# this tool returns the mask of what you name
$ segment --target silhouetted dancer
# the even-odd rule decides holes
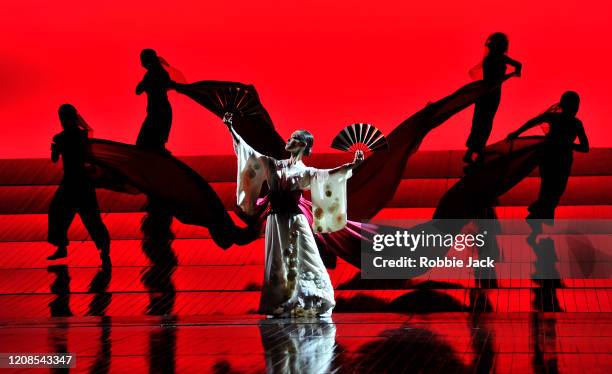
[[[562,96],[559,104],[552,107],[546,112],[528,121],[516,131],[509,134],[508,139],[515,139],[523,132],[540,124],[545,123],[549,124],[550,128],[546,136],[548,141],[540,154],[539,167],[541,181],[538,199],[529,206],[528,222],[532,228],[532,233],[528,239],[533,241],[542,230],[542,223],[552,225],[556,208],[566,188],[570,174],[573,161],[573,151],[584,152],[589,152],[589,143],[582,122],[576,117],[579,107],[579,95],[572,91],[567,91]],[[573,142],[577,137],[579,141],[578,145]]]
[[[147,93],[147,115],[138,135],[136,145],[147,150],[163,153],[167,153],[165,146],[168,139],[172,121],[172,110],[167,95],[167,91],[173,84],[168,73],[162,65],[160,58],[153,49],[143,49],[140,55],[141,64],[147,71],[143,79],[136,88],[136,94]],[[171,247],[174,237],[171,227],[173,217],[161,203],[149,196],[145,209],[146,213],[141,225],[141,232],[143,233],[142,248],[145,253],[154,263],[167,262],[169,266],[174,266],[177,261]]]
[[[485,82],[490,83],[495,85],[493,89],[487,94],[480,97],[475,103],[471,131],[466,143],[467,151],[462,160],[470,166],[474,163],[478,164],[482,163],[484,155],[484,149],[492,130],[493,122],[496,113],[498,109],[501,98],[501,83],[506,76],[506,71],[507,65],[514,66],[514,71],[510,75],[520,76],[522,67],[521,63],[511,58],[506,55],[509,43],[506,35],[500,32],[496,32],[488,37],[485,46],[489,50],[482,63],[482,78]],[[478,155],[475,161],[472,159],[474,154]]]
[[[59,119],[64,130],[53,138],[51,160],[57,162],[61,155],[64,172],[62,180],[50,204],[48,216],[48,242],[58,247],[55,253],[46,259],[51,260],[67,257],[68,235],[68,230],[77,212],[99,251],[103,267],[107,268],[111,266],[110,253],[110,237],[108,231],[101,218],[94,183],[88,174],[85,161],[89,147],[88,133],[91,129],[89,127],[71,104],[65,104],[59,107]]]
[[[147,115],[143,123],[137,138],[136,145],[149,149],[157,151],[165,151],[165,144],[168,140],[172,122],[172,109],[168,97],[167,92],[171,85],[173,84],[168,73],[164,68],[159,58],[154,50],[150,49],[143,49],[140,55],[141,64],[147,71],[143,79],[136,87],[136,94],[139,95],[144,92],[147,96]]]

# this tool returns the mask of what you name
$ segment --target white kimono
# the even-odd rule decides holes
[[[311,189],[314,221],[312,230],[305,216],[294,209],[290,209],[286,212],[273,209],[267,220],[265,234],[265,270],[263,287],[260,302],[259,313],[284,317],[328,317],[335,305],[333,288],[328,274],[318,251],[313,234],[313,230],[323,233],[336,231],[346,226],[346,181],[351,175],[351,171],[340,171],[330,175],[328,171],[305,166],[301,161],[291,164],[289,160],[279,160],[260,154],[249,146],[234,131],[234,147],[238,161],[237,190],[237,204],[246,213],[252,215],[264,181],[268,186],[271,194],[278,192],[293,192],[299,196],[300,191]]]

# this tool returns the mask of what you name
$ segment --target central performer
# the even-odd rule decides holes
[[[318,169],[305,166],[301,157],[310,155],[313,144],[313,136],[305,130],[295,131],[287,141],[285,148],[291,155],[289,159],[279,160],[259,153],[246,143],[232,127],[233,114],[227,113],[223,118],[232,135],[238,162],[237,187],[237,204],[246,215],[255,215],[258,211],[258,201],[264,182],[267,184],[270,209],[265,232],[265,273],[259,309],[259,313],[277,317],[329,317],[335,304],[333,288],[328,274],[317,248],[313,232],[326,233],[341,230],[346,224],[346,181],[352,174],[352,169],[364,159],[363,151],[357,151],[353,162],[331,169]],[[299,202],[304,190],[311,190],[313,215],[312,227],[301,210]]]

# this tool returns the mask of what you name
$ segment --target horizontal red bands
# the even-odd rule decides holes
[[[53,164],[49,159],[1,159],[0,164],[0,185],[49,185],[58,184],[61,176],[61,168],[59,164]],[[411,156],[401,177],[408,179],[417,178],[460,178],[463,174],[462,151],[421,151]],[[178,157],[210,182],[231,182],[236,180],[236,161],[234,155],[222,155],[220,156],[202,156]],[[612,157],[612,149],[606,148],[592,149],[588,154],[576,153],[574,165],[572,172],[576,176],[583,176],[612,175],[612,165],[609,161]],[[346,153],[335,153],[331,154],[315,154],[306,160],[307,164],[315,167],[326,168],[333,167],[350,160],[352,156]]]
[[[387,208],[434,208],[446,191],[456,183],[458,179],[403,179],[400,184],[391,201],[387,204]],[[28,214],[47,213],[49,204],[57,186],[0,186],[0,214]],[[612,190],[608,186],[612,185],[612,176],[583,176],[579,177],[571,177],[566,191],[561,200],[561,205],[612,205]],[[144,195],[132,195],[100,189],[97,193],[101,210],[105,212],[141,212],[146,200]],[[499,199],[499,206],[527,206],[537,198],[540,182],[539,178],[532,177],[526,179]],[[235,205],[235,183],[227,182],[216,182],[211,185],[228,210],[232,210]]]
[[[34,242],[47,240],[47,214],[19,214],[17,215],[0,215],[0,242]],[[103,219],[109,230],[113,239],[140,239],[142,236],[140,232],[140,223],[144,213],[104,213]],[[560,219],[583,219],[587,217],[591,219],[612,219],[612,206],[562,206],[557,209],[556,216]],[[389,208],[381,210],[375,219],[391,219],[430,220],[433,214],[433,208],[404,208],[400,209]],[[209,238],[208,230],[199,226],[185,225],[174,219],[173,230],[177,239],[196,239]],[[519,207],[503,207],[497,208],[499,218],[508,218],[523,219],[528,214],[525,206]],[[80,220],[76,218],[69,232],[70,239],[74,241],[88,241],[89,237]],[[230,213],[235,222],[241,222],[234,214]]]

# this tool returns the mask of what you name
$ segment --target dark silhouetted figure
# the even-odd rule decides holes
[[[110,267],[110,237],[108,231],[101,218],[94,183],[88,174],[85,160],[89,146],[88,133],[90,129],[78,113],[75,107],[70,104],[65,104],[59,107],[59,116],[61,124],[64,130],[53,138],[51,160],[55,162],[62,158],[64,172],[62,180],[50,204],[48,216],[48,241],[57,247],[56,253],[48,257],[48,261],[67,257],[68,235],[68,230],[77,212],[99,251],[103,267]]]
[[[163,67],[161,59],[153,49],[143,49],[140,55],[141,64],[147,71],[143,79],[136,88],[136,94],[147,93],[147,115],[137,138],[136,145],[144,149],[163,153],[167,152],[165,145],[168,139],[172,121],[172,109],[166,92],[173,84],[169,74]],[[145,208],[146,214],[143,219],[141,226],[143,237],[141,244],[143,251],[153,263],[165,262],[171,265],[175,265],[177,261],[171,247],[174,236],[171,229],[173,218],[166,207],[160,202],[149,196]]]
[[[165,149],[165,145],[168,140],[172,122],[172,109],[167,95],[167,91],[173,83],[168,73],[164,68],[160,60],[155,51],[151,49],[143,49],[140,55],[141,64],[147,71],[144,77],[136,88],[136,94],[140,95],[144,92],[147,96],[147,115],[141,128],[136,143],[143,148],[160,151]]]
[[[506,55],[509,43],[507,37],[504,33],[498,32],[489,36],[485,45],[488,51],[482,63],[482,72],[484,81],[495,85],[495,88],[488,93],[477,100],[475,104],[471,131],[466,144],[467,148],[463,161],[470,165],[474,163],[473,154],[477,154],[476,163],[478,164],[482,162],[484,156],[483,152],[491,132],[495,115],[498,109],[501,98],[501,83],[506,76],[506,71],[507,65],[513,66],[515,71],[509,75],[521,76],[522,64]]]
[[[570,174],[573,161],[573,151],[584,152],[589,152],[589,143],[582,122],[576,117],[579,107],[579,95],[572,91],[567,91],[562,96],[557,108],[561,111],[551,110],[528,121],[516,131],[508,135],[508,139],[515,139],[523,132],[540,124],[545,123],[549,124],[550,128],[546,136],[548,141],[540,156],[539,167],[541,181],[538,199],[529,206],[529,214],[527,218],[533,230],[530,239],[533,240],[542,230],[541,223],[553,224],[555,210],[566,188]],[[573,142],[577,137],[579,141],[578,145]]]

